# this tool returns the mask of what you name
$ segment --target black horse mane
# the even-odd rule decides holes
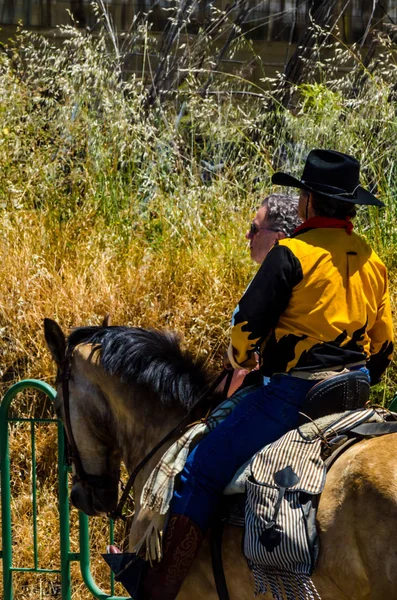
[[[163,403],[177,403],[186,409],[190,409],[199,397],[209,389],[209,375],[204,368],[203,362],[194,358],[191,353],[181,348],[179,338],[175,333],[150,329],[121,326],[110,326],[104,327],[92,326],[78,328],[71,332],[67,342],[67,352],[71,352],[79,343],[93,344],[93,351],[100,350],[100,362],[105,371],[110,375],[119,377],[122,382],[127,384],[145,386],[159,395]]]

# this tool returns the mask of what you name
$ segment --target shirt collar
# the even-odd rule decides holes
[[[344,228],[349,236],[353,229],[353,224],[351,221],[350,217],[346,217],[346,219],[340,219],[321,216],[315,216],[307,220],[295,229],[291,236],[294,237],[299,234],[311,229],[322,228]]]

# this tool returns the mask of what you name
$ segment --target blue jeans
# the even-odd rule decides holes
[[[171,506],[171,512],[188,516],[205,532],[209,525],[211,518],[218,507],[223,491],[241,465],[262,448],[298,426],[299,412],[308,391],[318,381],[301,379],[287,375],[274,375],[268,385],[257,388],[245,396],[231,414],[200,442],[189,456],[181,475],[180,484],[174,494]]]

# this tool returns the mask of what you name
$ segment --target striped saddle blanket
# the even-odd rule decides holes
[[[321,430],[312,423],[291,431],[259,452],[251,462],[251,473],[246,482],[244,553],[254,574],[256,594],[272,593],[275,600],[314,600],[320,598],[310,576],[313,571],[318,553],[318,545],[315,519],[318,502],[325,483],[326,469],[322,457],[322,451],[324,443],[362,423],[370,421],[383,421],[384,417],[370,408],[342,414],[339,418]]]

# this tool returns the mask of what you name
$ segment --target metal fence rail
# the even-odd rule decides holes
[[[61,581],[61,600],[72,600],[72,586],[70,568],[71,562],[79,561],[83,580],[88,590],[99,600],[128,600],[129,597],[114,596],[114,580],[112,576],[110,584],[111,590],[110,595],[101,590],[94,580],[90,568],[90,553],[88,517],[79,512],[79,553],[70,553],[70,523],[68,489],[68,467],[65,454],[64,433],[62,422],[55,418],[17,418],[9,417],[9,409],[14,398],[23,390],[30,389],[42,392],[53,402],[57,394],[55,390],[45,382],[31,379],[18,382],[11,387],[4,396],[0,406],[0,472],[2,528],[1,534],[2,546],[0,553],[3,570],[3,600],[13,600],[13,572],[29,572],[41,574],[59,574]],[[36,427],[42,423],[52,423],[57,427],[58,441],[58,491],[60,546],[60,569],[48,569],[39,567],[37,515],[36,472]],[[10,422],[21,422],[30,423],[31,454],[32,466],[33,558],[34,567],[13,567],[13,560],[11,500],[11,470],[9,450],[9,426]],[[110,522],[110,543],[113,543],[113,523]]]

